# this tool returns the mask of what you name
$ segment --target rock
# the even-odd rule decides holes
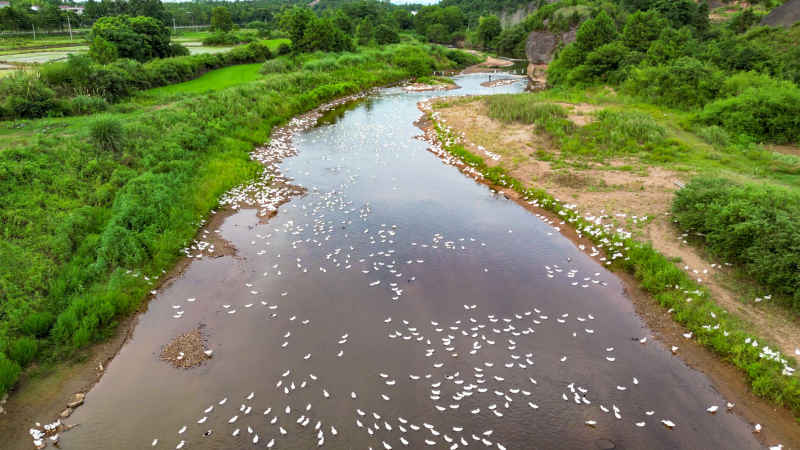
[[[560,34],[547,31],[534,31],[529,34],[526,45],[526,54],[530,63],[535,65],[546,64],[551,62],[557,49],[575,41],[577,28],[573,28],[568,31]]]
[[[548,64],[552,59],[559,42],[558,37],[553,33],[545,31],[534,31],[529,34],[526,46],[526,54],[531,64]]]
[[[68,418],[72,413],[73,411],[73,409],[68,407],[63,411],[60,413],[60,417],[64,419]]]
[[[78,399],[80,400],[75,400],[71,402],[70,401],[67,405],[68,408],[74,409],[82,405],[84,401],[82,400],[84,399]]]
[[[766,16],[761,20],[760,25],[791,27],[796,22],[800,21],[800,0],[790,0],[782,5],[774,9]]]

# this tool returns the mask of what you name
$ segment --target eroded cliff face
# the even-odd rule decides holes
[[[529,62],[528,71],[528,75],[532,82],[543,85],[545,82],[544,75],[544,71],[549,63],[553,60],[556,51],[566,45],[575,41],[577,26],[565,32],[561,33],[546,31],[534,31],[529,34],[526,45],[526,54]]]
[[[794,24],[800,21],[800,0],[790,0],[780,6],[774,9],[766,16],[761,20],[761,25],[778,26],[790,27]]]
[[[551,62],[557,49],[575,41],[577,28],[575,28],[563,33],[556,33],[548,31],[534,31],[529,34],[526,45],[526,54],[529,61],[533,64],[547,64]]]

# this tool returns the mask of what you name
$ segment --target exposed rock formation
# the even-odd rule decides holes
[[[529,34],[526,45],[526,54],[528,59],[531,64],[547,64],[552,60],[556,50],[560,47],[575,41],[576,33],[576,27],[564,33],[555,33],[547,31],[534,31]]]
[[[761,20],[761,25],[778,26],[790,27],[794,24],[800,21],[800,0],[790,0],[782,5],[774,9],[766,16]]]

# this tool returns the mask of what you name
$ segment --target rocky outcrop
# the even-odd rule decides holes
[[[555,33],[548,31],[534,31],[529,34],[526,44],[526,54],[528,59],[531,64],[547,64],[551,62],[556,51],[560,47],[575,41],[576,31],[576,27],[564,33]]]
[[[794,24],[800,21],[800,0],[790,0],[782,5],[774,9],[766,16],[761,21],[761,25],[778,26],[790,27]]]
[[[557,50],[565,45],[574,42],[576,38],[577,27],[563,33],[555,33],[547,31],[534,31],[529,34],[526,44],[526,53],[529,63],[528,70],[527,70],[529,78],[536,89],[544,88],[546,83],[546,70],[547,66],[552,60]]]

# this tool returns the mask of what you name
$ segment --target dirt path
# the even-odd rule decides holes
[[[624,210],[628,217],[655,217],[644,227],[656,247],[667,256],[681,256],[692,272],[711,265],[691,247],[679,240],[680,236],[669,223],[668,210],[680,174],[654,167],[645,174],[588,170],[572,173],[554,169],[549,163],[530,157],[532,151],[544,149],[555,151],[548,139],[536,134],[531,126],[501,123],[487,117],[482,102],[459,103],[439,110],[439,120],[456,132],[464,134],[463,144],[471,152],[482,157],[488,166],[503,166],[516,178],[530,186],[543,188],[561,201],[578,205],[581,211],[598,215]],[[673,345],[680,346],[679,355],[686,364],[706,374],[713,382],[713,388],[736,403],[736,412],[752,423],[761,423],[765,430],[760,437],[764,443],[782,442],[785,449],[800,448],[800,428],[789,410],[776,407],[753,394],[740,370],[716,356],[696,341],[684,339],[682,334],[686,332],[657,301],[641,289],[633,276],[623,273],[615,273],[624,282],[628,296],[654,336],[668,348]],[[711,290],[713,298],[730,312],[746,319],[756,309],[737,301],[735,295],[713,278],[703,282]],[[783,323],[772,316],[750,321],[764,337],[788,331],[797,332],[795,323]],[[533,213],[555,220],[562,220],[550,212],[530,205],[513,190],[491,186]],[[570,227],[562,227],[561,232],[576,244],[591,248],[591,242],[581,237]],[[422,120],[417,125],[426,131],[427,140],[433,136],[430,121]],[[576,105],[570,116],[580,110],[587,111],[591,105]],[[756,317],[766,316],[775,313],[759,309]],[[465,165],[461,170],[469,177],[473,173]],[[788,345],[789,339],[781,339]]]

